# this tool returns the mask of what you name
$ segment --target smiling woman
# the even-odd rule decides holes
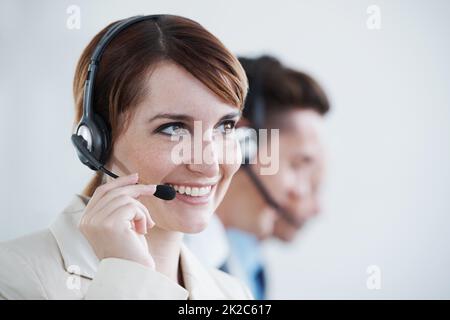
[[[99,171],[81,194],[76,196],[72,202],[48,229],[0,245],[0,298],[85,299],[202,299],[251,298],[248,289],[237,280],[219,271],[204,268],[182,243],[182,234],[199,232],[205,228],[211,216],[221,201],[240,162],[226,162],[220,160],[220,150],[223,146],[240,161],[239,146],[232,133],[239,118],[247,90],[247,80],[239,62],[223,45],[220,41],[196,22],[179,16],[159,15],[143,19],[122,29],[102,49],[101,59],[94,59],[101,43],[119,24],[114,22],[96,35],[83,52],[77,66],[74,79],[75,123],[81,122],[86,112],[86,99],[91,99],[96,120],[104,122],[110,147],[98,152],[95,148],[95,134],[91,133],[92,141],[86,141],[92,153],[107,171],[117,172],[119,178],[113,179]],[[200,135],[201,145],[214,161],[175,163],[170,156],[175,145],[174,136],[192,136],[194,142]],[[151,196],[155,191],[155,184],[171,185],[176,191],[175,199],[168,201]],[[75,287],[69,280],[74,274],[80,278]],[[202,124],[200,132],[195,130],[196,122]],[[90,84],[95,90],[86,91]]]
[[[163,103],[173,103],[183,99],[193,88],[188,86],[187,91],[180,91],[176,86],[179,79],[171,79],[158,91],[147,82],[152,79],[151,75],[162,62],[175,64],[183,69],[191,77],[205,86],[224,104],[242,109],[248,85],[245,73],[235,56],[229,52],[217,38],[194,21],[177,16],[165,15],[159,17],[157,22],[150,20],[143,21],[129,27],[116,36],[108,45],[100,61],[94,85],[97,89],[93,97],[95,112],[111,126],[111,136],[113,148],[115,139],[128,124],[126,117],[146,98],[155,98],[164,94],[171,99]],[[82,118],[85,80],[87,76],[90,59],[100,40],[114,24],[113,22],[96,35],[83,52],[77,66],[74,79],[75,115],[75,124]],[[100,171],[83,192],[90,197],[98,185],[102,183],[102,175]],[[163,104],[158,106],[163,110],[176,111]],[[202,112],[207,104],[197,105]],[[208,101],[198,101],[204,103]]]

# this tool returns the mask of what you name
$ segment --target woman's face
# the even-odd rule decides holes
[[[173,63],[165,61],[155,67],[147,83],[148,93],[142,102],[131,113],[127,127],[115,141],[112,155],[108,164],[114,170],[124,175],[136,172],[139,174],[139,181],[154,184],[172,184],[177,191],[176,199],[165,201],[152,196],[142,196],[138,199],[147,207],[157,227],[167,230],[194,233],[203,230],[225,194],[233,175],[240,166],[240,151],[234,135],[234,124],[239,118],[239,109],[223,101],[202,83],[183,68]],[[174,148],[180,148],[180,141],[177,137],[182,139],[191,148],[192,157],[184,158],[183,164],[174,158]],[[199,150],[205,159],[193,157],[199,155]],[[227,158],[226,164],[223,157],[225,151]]]

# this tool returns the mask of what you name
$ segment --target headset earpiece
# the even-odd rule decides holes
[[[80,122],[74,135],[82,137],[83,150],[80,150],[80,144],[74,144],[79,158],[81,162],[93,170],[98,170],[98,165],[93,163],[90,159],[95,158],[99,163],[103,163],[107,160],[110,147],[110,132],[106,124],[100,116],[94,113],[94,121],[84,118]],[[86,157],[86,152],[90,153],[91,157]]]

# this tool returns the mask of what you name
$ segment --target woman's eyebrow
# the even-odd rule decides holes
[[[161,113],[152,117],[147,121],[150,122],[151,122],[157,119],[168,119],[180,121],[193,121],[193,117],[190,116],[185,114],[166,113]]]
[[[157,119],[167,119],[179,121],[193,122],[195,120],[192,116],[184,114],[170,113],[160,113],[150,118],[148,121],[149,122],[153,121]],[[231,112],[221,117],[218,121],[219,122],[224,121],[222,120],[232,119],[236,117],[238,117],[242,114],[239,112]]]
[[[219,123],[225,120],[228,120],[233,119],[237,117],[240,117],[241,115],[241,113],[239,112],[232,112],[230,113],[229,113],[221,117],[218,122]]]

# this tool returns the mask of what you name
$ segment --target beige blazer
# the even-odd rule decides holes
[[[240,281],[218,270],[204,267],[186,246],[182,245],[180,260],[185,288],[158,272],[137,263],[127,260],[110,258],[99,261],[88,242],[79,230],[78,226],[89,198],[77,194],[70,204],[57,218],[49,229],[0,244],[0,299],[252,299],[251,293]]]

